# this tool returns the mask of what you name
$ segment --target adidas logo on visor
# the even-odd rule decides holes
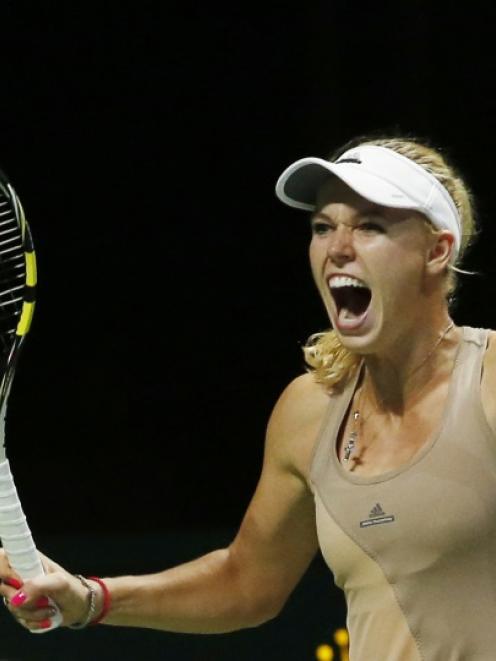
[[[360,164],[362,163],[361,156],[359,151],[354,151],[347,154],[346,158],[341,158],[334,162],[337,164],[344,163],[353,163]]]

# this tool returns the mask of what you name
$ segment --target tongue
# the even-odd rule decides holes
[[[367,314],[368,308],[360,312],[348,309],[348,308],[343,307],[339,309],[338,320],[338,327],[342,330],[352,330],[359,327],[363,321]]]
[[[361,315],[354,311],[344,307],[343,307],[339,310],[339,314],[338,317],[340,321],[353,320],[355,320],[361,316]]]

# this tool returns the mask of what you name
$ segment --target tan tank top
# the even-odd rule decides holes
[[[440,428],[409,462],[396,470],[372,477],[354,475],[343,468],[337,456],[337,436],[357,384],[358,374],[340,395],[333,397],[315,449],[309,482],[315,496],[317,527],[321,550],[334,575],[335,583],[344,590],[347,603],[351,661],[496,661],[496,439],[483,412],[480,389],[482,364],[488,338],[488,330],[464,327]]]

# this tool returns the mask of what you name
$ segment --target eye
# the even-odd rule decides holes
[[[370,233],[384,233],[385,231],[384,227],[379,224],[379,223],[371,221],[366,221],[359,224],[358,229],[365,232]]]
[[[321,220],[312,220],[311,225],[311,230],[314,235],[324,235],[329,231],[333,229],[330,224]]]

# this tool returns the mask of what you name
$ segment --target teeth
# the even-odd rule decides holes
[[[350,287],[367,288],[365,284],[358,280],[354,278],[347,276],[334,276],[329,279],[329,285],[331,288]]]

